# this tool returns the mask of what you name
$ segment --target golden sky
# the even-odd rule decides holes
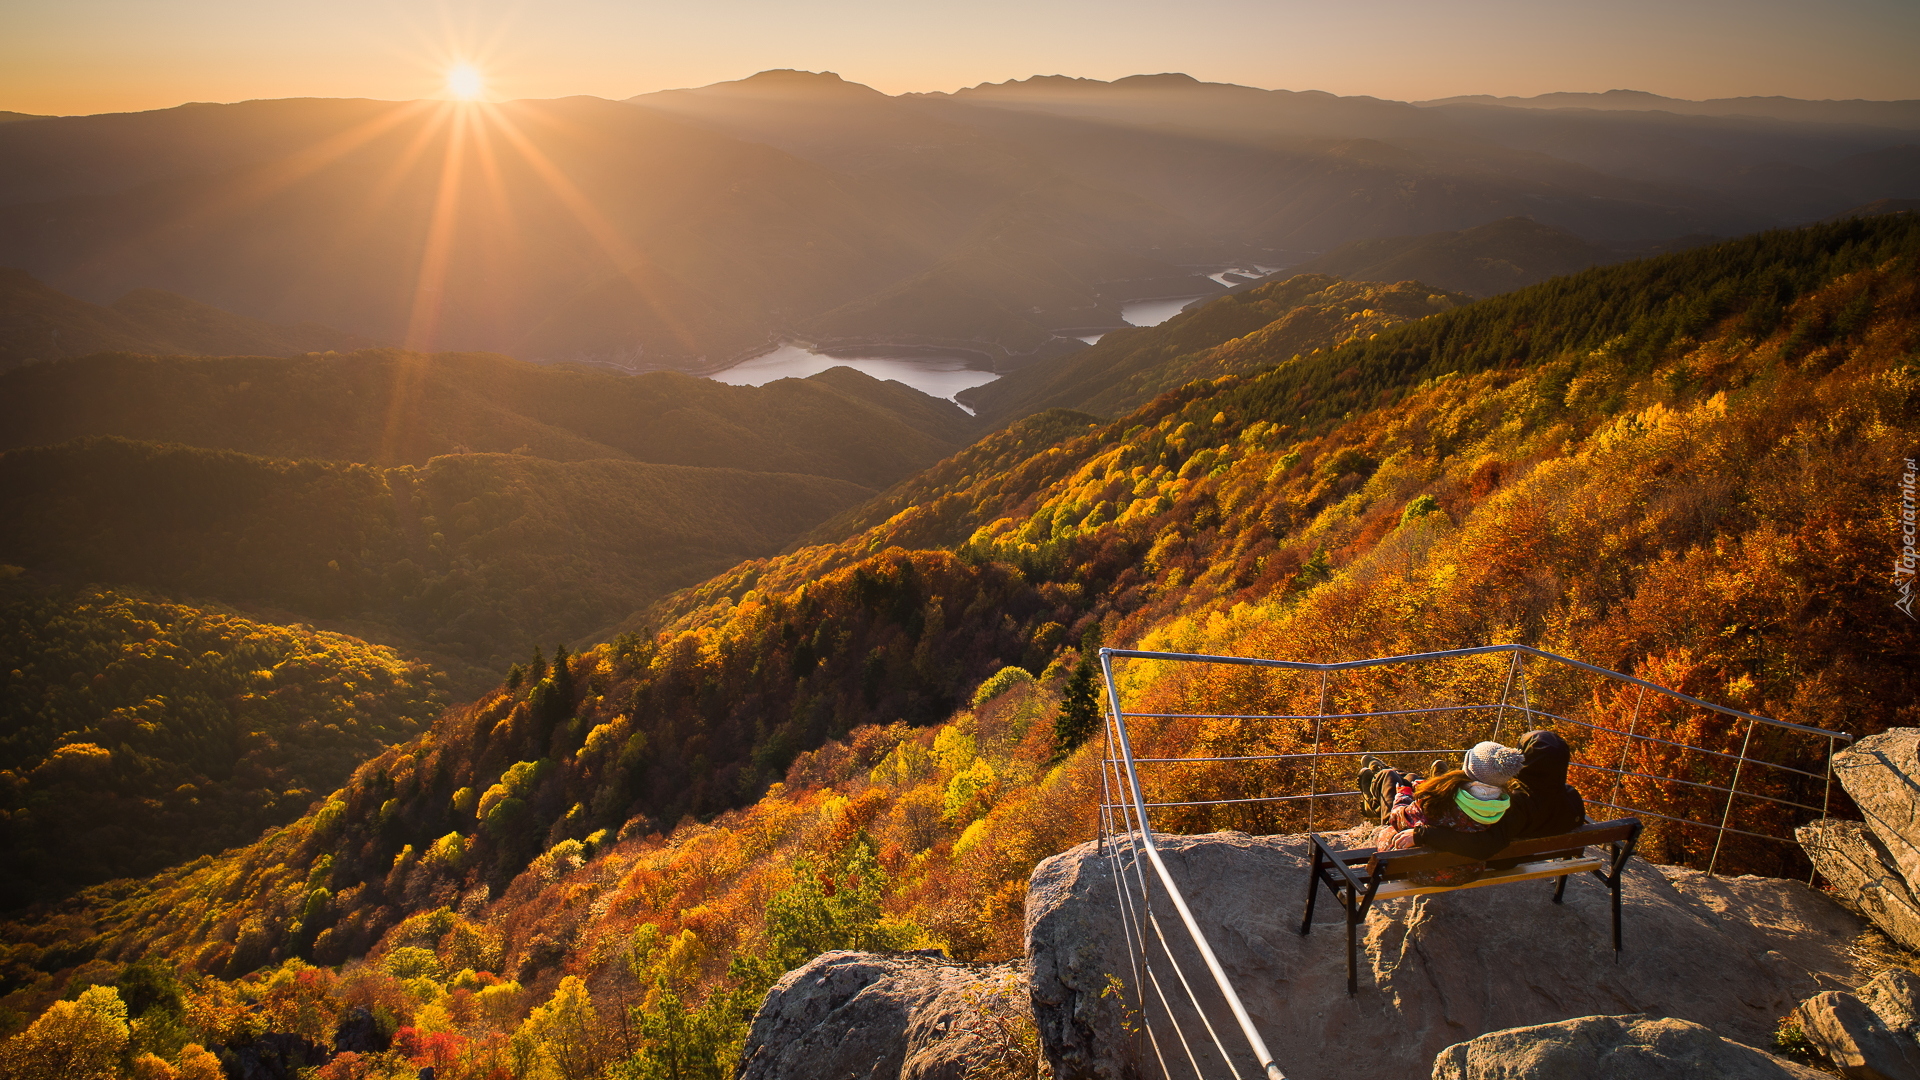
[[[489,99],[587,94],[611,98],[743,77],[767,68],[830,70],[890,93],[936,90],[1040,74],[1110,78],[1179,70],[1206,80],[1414,100],[1467,93],[1515,94],[1629,88],[1688,98],[1770,94],[1814,98],[1920,99],[1920,0],[1456,0],[1183,0],[1150,4],[1134,0],[709,0],[464,0],[0,0],[0,109],[48,115],[157,109],[186,102],[308,96],[404,99],[445,94],[445,70],[465,60],[482,71]]]

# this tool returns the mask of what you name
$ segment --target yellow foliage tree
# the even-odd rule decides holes
[[[72,1001],[56,1002],[24,1031],[0,1046],[0,1077],[11,1080],[117,1080],[119,1063],[128,1048],[129,1032],[126,1007],[113,987],[93,986]]]

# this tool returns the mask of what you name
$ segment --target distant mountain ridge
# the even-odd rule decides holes
[[[1604,92],[1555,92],[1526,97],[1482,95],[1466,95],[1412,102],[1422,107],[1462,104],[1481,104],[1540,109],[1574,108],[1639,111],[1658,111],[1707,116],[1755,116],[1797,122],[1844,123],[1920,129],[1920,100],[1800,99],[1781,96],[1752,96],[1698,100],[1678,99],[1642,91],[1617,89]]]
[[[206,355],[283,355],[358,348],[371,343],[353,335],[316,324],[283,326],[241,316],[157,289],[135,289],[108,306],[89,304],[48,287],[23,271],[0,268],[0,371],[26,363],[112,351],[155,354]]]
[[[0,261],[92,303],[155,287],[270,324],[321,323],[370,341],[707,372],[785,339],[851,346],[901,344],[966,351],[1006,371],[1078,348],[1065,329],[1112,324],[1131,298],[1216,293],[1207,271],[1237,264],[1281,265],[1355,241],[1458,231],[1521,215],[1609,248],[1692,234],[1730,235],[1820,219],[1879,199],[1920,198],[1920,157],[1911,128],[1649,110],[1412,103],[1201,82],[1178,72],[1103,81],[1046,76],[940,94],[885,95],[831,73],[782,71],[619,102],[578,98],[476,106],[321,99],[190,105],[144,113],[0,123]]]

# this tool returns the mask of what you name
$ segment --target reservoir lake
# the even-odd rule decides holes
[[[952,400],[959,391],[994,381],[999,374],[968,367],[969,360],[955,356],[896,356],[835,357],[792,344],[784,344],[774,350],[746,360],[707,377],[729,384],[757,386],[784,378],[804,378],[838,366],[851,367],[877,379],[900,381],[929,395]]]
[[[1121,318],[1128,324],[1138,327],[1155,326],[1165,322],[1178,314],[1186,305],[1201,297],[1189,294],[1189,296],[1143,299],[1125,303],[1121,310]]]

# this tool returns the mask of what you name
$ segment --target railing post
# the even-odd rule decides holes
[[[1618,810],[1617,795],[1624,778],[1624,768],[1637,728],[1637,717],[1645,698],[1646,688],[1641,685],[1630,721],[1629,731],[1625,740],[1616,769],[1614,786],[1609,795],[1608,804],[1614,809]]]
[[[1496,716],[1496,724],[1490,739],[1497,742],[1503,729],[1504,721],[1515,676],[1519,663],[1520,655],[1517,651],[1510,653],[1510,663],[1506,681],[1501,698],[1500,709]]]
[[[1710,877],[1714,875],[1717,859],[1730,818],[1732,806],[1737,793],[1737,787],[1741,771],[1746,761],[1752,734],[1755,726],[1753,721],[1749,721],[1749,725],[1743,741],[1741,751],[1729,789],[1727,802],[1707,872]]]
[[[1108,852],[1108,834],[1112,831],[1110,825],[1110,812],[1108,808],[1113,802],[1109,777],[1109,771],[1112,766],[1112,750],[1113,742],[1112,731],[1113,717],[1107,716],[1107,723],[1103,724],[1103,753],[1101,764],[1102,789],[1101,794],[1101,810],[1096,824],[1097,834],[1097,849],[1103,856]]]
[[[1829,751],[1826,757],[1826,772],[1822,811],[1822,821],[1830,817],[1831,790],[1833,782],[1833,759],[1835,752],[1836,737],[1829,734]],[[1818,872],[1817,867],[1810,867],[1809,882],[1809,888],[1813,885]]]
[[[1327,707],[1328,673],[1322,670],[1321,677],[1318,709],[1314,720],[1313,753],[1310,763],[1309,813],[1307,827],[1309,834],[1314,831],[1318,784],[1318,771],[1321,730]]]

